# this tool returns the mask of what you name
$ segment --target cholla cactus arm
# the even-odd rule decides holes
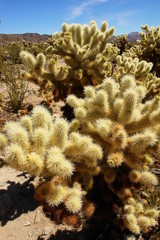
[[[33,69],[36,63],[36,59],[31,53],[24,51],[23,50],[20,54],[20,56],[23,60],[25,64],[29,69]]]
[[[5,153],[4,162],[8,165],[18,170],[24,170],[25,168],[25,163],[26,163],[25,159],[25,155],[22,147],[19,145],[15,143],[11,143],[10,145],[5,148]]]
[[[95,89],[89,86],[85,88],[85,99],[79,99],[73,96],[69,96],[67,99],[68,104],[74,108],[75,118],[71,124],[71,128],[78,125],[78,132],[91,136],[93,140],[103,148],[103,157],[100,163],[100,171],[104,176],[105,181],[107,182],[108,186],[121,200],[125,204],[126,199],[130,198],[134,195],[134,191],[136,184],[140,184],[141,187],[151,185],[153,186],[158,184],[157,178],[150,170],[150,166],[154,161],[154,156],[153,151],[158,151],[159,142],[160,140],[159,136],[160,114],[160,102],[158,96],[148,101],[144,99],[147,91],[144,86],[137,86],[135,77],[132,75],[125,75],[118,84],[113,78],[106,78],[102,84]],[[144,230],[143,223],[144,218],[142,218],[132,212],[125,216],[124,223],[132,232],[137,233]],[[155,225],[150,222],[146,223],[146,228]],[[86,179],[86,187],[93,183],[90,181]]]
[[[37,107],[33,109],[32,114],[31,121],[32,119],[32,124],[34,129],[39,128],[44,128],[44,129],[46,128],[47,130],[51,130],[53,126],[53,122],[52,117],[48,111],[47,110],[47,109],[41,106],[35,106]]]
[[[21,146],[21,147],[25,149],[26,153],[28,151],[29,147],[29,137],[27,132],[19,123],[11,122],[7,122],[5,126],[5,128],[6,134],[8,138],[12,143],[16,143]]]
[[[20,121],[21,126],[26,130],[29,135],[30,138],[32,134],[32,121],[30,117],[31,116],[26,116],[28,115],[24,116],[23,116]]]
[[[56,122],[55,120],[54,127],[50,136],[50,145],[52,146],[56,146],[62,148],[60,149],[64,149],[66,146],[68,138],[68,133],[69,125],[65,120],[61,119],[59,121],[59,118]]]
[[[47,160],[47,166],[49,173],[64,178],[68,177],[72,175],[74,170],[74,166],[71,162],[67,160],[63,154],[62,155],[61,149],[60,149],[56,147],[52,147],[49,151],[48,153]]]
[[[155,186],[158,185],[158,180],[156,176],[152,173],[148,171],[145,171],[141,172],[141,175],[139,181],[141,183],[144,185],[148,186],[153,185]]]
[[[34,130],[32,134],[32,138],[31,138],[35,149],[36,149],[37,152],[38,150],[39,155],[44,156],[47,144],[48,144],[49,138],[49,131],[47,131],[47,129],[39,127],[35,129]]]
[[[68,211],[74,213],[76,213],[80,211],[82,207],[82,198],[84,193],[83,192],[81,189],[81,187],[78,183],[74,183],[73,188],[70,188],[68,192],[67,197],[65,201],[65,205]]]
[[[26,75],[31,81],[35,79],[35,83],[40,84],[42,84],[43,80],[49,80],[53,82],[64,80],[67,76],[69,72],[68,73],[68,68],[66,64],[60,65],[60,64],[57,59],[57,57],[53,55],[53,59],[50,59],[46,68],[45,70],[46,62],[46,58],[44,54],[43,53],[39,53],[35,59],[34,55],[26,51],[22,51],[20,54],[20,56],[23,62],[31,71],[31,73]]]
[[[86,136],[82,136],[78,133],[71,133],[70,136],[70,138],[65,150],[65,154],[68,158],[72,158],[72,161],[75,162],[81,163],[83,160],[84,165],[85,167],[85,165],[92,168],[97,167],[97,160],[100,160],[102,157],[102,152],[101,147],[93,143],[91,138]],[[81,154],[78,154],[79,153]]]
[[[65,199],[67,194],[67,188],[64,186],[60,184],[55,184],[54,180],[50,182],[49,182],[48,186],[45,187],[48,187],[48,192],[46,194],[45,199],[49,206],[57,206],[64,202]]]

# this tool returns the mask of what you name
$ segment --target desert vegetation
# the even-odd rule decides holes
[[[127,36],[123,35],[111,40],[115,32],[114,26],[109,28],[105,20],[98,29],[96,21],[92,21],[87,25],[62,23],[62,31],[52,35],[46,43],[39,43],[15,42],[0,46],[0,83],[5,88],[5,92],[0,93],[0,108],[2,115],[4,111],[16,113],[17,118],[15,122],[9,118],[2,122],[0,135],[1,167],[8,166],[22,172],[26,172],[39,179],[34,191],[34,197],[43,207],[45,211],[50,212],[54,221],[59,225],[65,218],[65,223],[75,228],[83,227],[96,216],[101,219],[101,224],[107,224],[108,217],[106,210],[107,205],[111,210],[111,218],[114,223],[122,232],[127,231],[135,236],[144,236],[157,229],[159,224],[160,204],[159,178],[160,170],[160,27],[151,27],[144,25],[140,34],[140,39],[134,44],[129,43]],[[35,94],[43,98],[43,104],[26,108],[25,101],[31,90],[27,85],[31,82],[35,84],[40,88]],[[64,111],[68,109],[67,115],[56,118],[51,110],[60,101],[64,103]],[[25,116],[19,116],[22,111]],[[101,207],[105,211],[99,211]]]

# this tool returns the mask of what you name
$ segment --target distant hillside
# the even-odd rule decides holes
[[[32,42],[37,43],[44,41],[42,42],[46,42],[50,36],[50,35],[45,34],[41,35],[37,33],[25,33],[23,34],[0,34],[0,44],[6,44],[10,42],[18,41],[22,41],[24,40],[28,42]],[[128,40],[131,42],[136,42],[136,40],[140,38],[138,32],[132,32],[128,34]],[[115,37],[111,38],[114,39],[114,38]]]
[[[134,44],[139,38],[140,40],[140,37],[139,32],[132,32],[128,34],[127,37],[129,42],[133,42]],[[109,43],[110,42],[114,41],[116,37],[121,36],[119,35],[115,36],[113,36],[109,39]],[[124,35],[126,35],[125,33]]]
[[[139,38],[140,40],[140,37],[139,32],[132,32],[128,34],[128,40],[131,42],[136,42]]]
[[[0,44],[5,44],[16,41],[20,42],[24,40],[28,42],[32,42],[37,43],[44,41],[42,42],[46,42],[50,36],[50,35],[45,34],[41,35],[37,33],[26,33],[22,34],[0,34]]]

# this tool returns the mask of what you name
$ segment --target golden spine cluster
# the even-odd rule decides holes
[[[117,47],[113,46],[113,44],[106,42],[114,33],[114,27],[108,28],[107,22],[103,21],[99,30],[95,21],[91,21],[89,25],[71,24],[72,25],[65,24],[67,23],[62,24],[62,33],[55,34],[53,45],[49,47],[47,51],[52,52],[52,56],[47,61],[44,53],[39,53],[36,58],[33,54],[26,51],[22,51],[20,55],[23,62],[27,67],[30,71],[30,73],[26,72],[26,77],[30,80],[44,88],[44,81],[48,80],[52,83],[53,87],[53,92],[55,100],[62,99],[66,98],[67,94],[72,93],[76,93],[80,95],[83,87],[90,84],[95,85],[102,82],[102,79],[107,76],[111,75],[112,69],[112,65],[111,61],[116,57],[119,51]],[[61,58],[60,60],[59,55]]]
[[[153,65],[150,61],[149,63],[146,61],[141,61],[137,58],[127,57],[122,55],[121,57],[120,55],[116,57],[117,63],[117,67],[119,78],[120,78],[127,74],[133,74],[135,77],[137,81],[139,81],[144,80],[147,76],[148,74],[151,70],[153,66]]]
[[[137,42],[138,45],[131,47],[128,51],[124,50],[127,40],[123,35],[120,39],[124,43],[121,49],[108,42],[116,29],[108,27],[107,21],[103,21],[99,30],[95,21],[91,21],[89,25],[73,24],[62,24],[62,31],[49,40],[51,45],[45,53],[35,54],[27,51],[21,51],[20,56],[23,62],[30,71],[25,73],[28,79],[39,85],[42,91],[52,91],[55,100],[65,99],[74,112],[74,118],[70,123],[62,118],[54,119],[46,108],[41,106],[36,106],[30,115],[24,116],[17,122],[7,121],[0,136],[0,149],[6,165],[21,171],[26,171],[35,176],[41,177],[41,181],[35,190],[35,198],[44,205],[52,209],[64,207],[66,212],[75,217],[74,221],[78,215],[81,219],[92,216],[95,208],[93,204],[87,201],[87,193],[95,187],[94,182],[100,177],[104,184],[122,203],[122,212],[120,217],[123,221],[124,226],[137,235],[147,231],[158,224],[159,210],[155,207],[151,208],[144,198],[136,195],[136,191],[158,185],[158,179],[152,171],[152,165],[156,159],[160,159],[160,105],[159,88],[160,84],[159,77],[159,64],[158,60],[160,52],[160,27],[153,27],[149,29],[148,25],[142,26],[143,33],[140,33],[141,40]]]
[[[89,86],[84,89],[85,97],[80,99],[73,95],[68,96],[67,103],[74,108],[75,119],[72,122],[70,126],[70,131],[75,131],[79,129],[80,133],[85,134],[92,137],[96,143],[101,145],[103,149],[103,157],[100,163],[100,173],[103,174],[108,186],[121,200],[125,204],[128,198],[133,198],[137,183],[142,187],[145,186],[154,186],[158,184],[158,178],[150,171],[150,167],[153,163],[155,158],[153,151],[158,152],[158,148],[160,140],[159,129],[160,131],[160,101],[158,97],[156,97],[143,103],[146,93],[145,87],[136,85],[136,78],[132,75],[124,75],[118,84],[113,78],[107,78],[96,88]],[[126,214],[124,223],[132,232],[137,233],[144,230],[143,221],[143,213],[141,216],[137,215],[131,216]],[[157,224],[157,217],[153,220],[147,222],[145,230]],[[158,210],[153,209],[157,214],[158,217]]]
[[[96,173],[98,162],[102,157],[102,152],[101,147],[93,143],[92,139],[79,133],[69,133],[69,123],[65,120],[60,118],[53,122],[53,119],[48,110],[41,106],[36,106],[33,111],[31,116],[25,116],[21,118],[19,122],[10,121],[5,124],[4,129],[4,133],[0,133],[0,148],[4,156],[4,163],[11,167],[21,171],[26,171],[35,176],[42,176],[45,178],[52,179],[41,184],[37,189],[35,195],[38,196],[39,201],[46,201],[51,206],[57,206],[62,202],[71,213],[76,213],[80,211],[82,207],[82,201],[84,193],[79,184],[75,182],[71,183],[71,179],[74,175],[75,171],[79,172],[83,177],[82,170],[82,165],[89,169],[91,175],[97,174]]]

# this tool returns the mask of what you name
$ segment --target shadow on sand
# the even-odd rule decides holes
[[[6,190],[0,190],[0,195],[1,197],[4,193],[5,194],[10,198],[13,203],[11,208],[4,217],[0,217],[1,226],[2,226],[6,225],[8,221],[11,221],[17,218],[22,214],[26,213],[29,211],[33,211],[39,206],[37,202],[33,197],[34,191],[34,185],[30,182],[34,180],[34,179],[35,178],[31,177],[28,179],[22,184],[18,182],[19,183],[16,183],[12,181],[7,181],[7,184],[9,184]]]

